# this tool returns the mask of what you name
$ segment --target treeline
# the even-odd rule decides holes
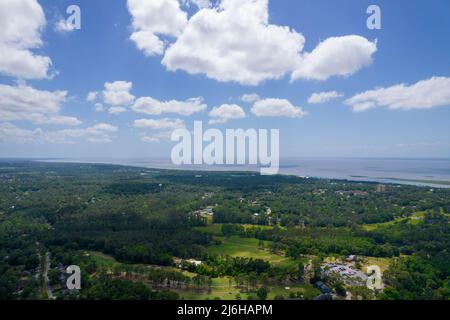
[[[99,278],[94,281],[86,288],[81,291],[77,299],[84,300],[179,300],[179,295],[175,292],[167,290],[158,291],[154,291],[142,283],[118,279],[112,279],[102,274]]]
[[[83,249],[100,251],[113,256],[118,260],[123,262],[164,265],[168,266],[173,264],[173,256],[185,258],[200,256],[204,250],[204,246],[209,244],[211,240],[209,235],[192,231],[190,222],[187,215],[181,216],[173,216],[165,221],[148,219],[136,214],[113,214],[115,215],[85,216],[81,215],[63,219],[56,224],[54,229],[46,235],[46,244],[54,246],[61,246],[69,250]]]
[[[214,277],[231,276],[236,276],[240,274],[246,274],[251,273],[260,274],[269,272],[271,265],[269,262],[259,259],[241,257],[237,257],[210,255],[205,255],[203,258],[203,263],[199,265],[188,265],[185,269],[198,274]]]

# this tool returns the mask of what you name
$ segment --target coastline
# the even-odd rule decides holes
[[[325,170],[317,174],[313,174],[303,173],[297,169],[301,168],[301,160],[297,160],[296,164],[288,164],[280,166],[280,170],[279,175],[289,175],[304,178],[311,178],[329,180],[335,180],[357,182],[377,183],[384,184],[410,185],[419,187],[442,188],[450,188],[450,179],[440,178],[433,179],[428,176],[420,177],[397,176],[393,173],[385,176],[372,176],[365,174],[345,174],[333,172]],[[199,171],[222,172],[253,172],[258,173],[259,167],[255,166],[206,166],[202,165],[182,166],[177,166],[164,159],[154,159],[150,160],[144,159],[69,159],[60,158],[58,159],[22,159],[40,162],[59,163],[76,163],[114,165],[126,166],[147,169],[155,169],[185,171]],[[378,161],[381,159],[364,159],[367,161]],[[324,161],[333,161],[333,159],[327,159]],[[339,161],[345,161],[345,159],[339,159]],[[446,159],[442,159],[442,161],[450,161]],[[402,159],[398,159],[402,161],[409,161]],[[420,162],[426,160],[416,160]]]

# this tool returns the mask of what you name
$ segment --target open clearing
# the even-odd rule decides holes
[[[209,247],[209,252],[220,255],[228,255],[232,257],[242,257],[265,260],[276,266],[283,267],[296,267],[297,262],[282,255],[271,253],[268,248],[270,243],[269,241],[264,241],[264,248],[259,248],[259,240],[252,238],[243,238],[236,236],[230,237],[215,237],[223,243]]]
[[[363,229],[367,231],[373,231],[381,227],[386,227],[394,225],[400,223],[405,222],[405,221],[410,224],[418,224],[422,223],[425,216],[425,212],[418,212],[413,214],[409,217],[404,218],[400,218],[387,222],[384,223],[370,224],[363,225]]]
[[[94,262],[100,265],[107,267],[111,267],[115,264],[118,263],[115,259],[115,258],[109,255],[96,251],[85,251],[83,252],[85,256],[89,256]]]
[[[219,278],[213,279],[212,287],[210,293],[206,290],[202,291],[188,290],[190,291],[182,290],[177,291],[183,299],[192,300],[202,300],[219,298],[222,300],[236,300],[236,296],[239,295],[242,300],[247,300],[249,295],[256,296],[256,292],[252,291],[248,292],[236,287],[234,282],[230,282],[228,277]],[[277,296],[282,296],[287,299],[291,293],[295,294],[300,293],[306,298],[311,299],[321,293],[311,285],[307,284],[295,284],[287,287],[279,286],[269,286],[268,300],[272,300]]]

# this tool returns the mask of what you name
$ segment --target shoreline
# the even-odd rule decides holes
[[[105,160],[103,159],[43,159],[20,159],[30,161],[52,163],[71,163],[84,164],[115,165],[146,169],[155,169],[181,171],[222,172],[239,172],[258,173],[259,167],[241,166],[234,166],[230,167],[224,166],[213,166],[209,168],[204,166],[176,166],[167,162],[167,160],[155,160],[146,165],[143,162],[135,161],[135,163],[130,163],[130,159]],[[281,172],[276,175],[293,176],[309,179],[307,178],[327,180],[346,181],[352,182],[406,185],[420,187],[441,188],[445,189],[450,188],[450,180],[438,180],[414,178],[396,177],[373,177],[362,175],[348,175],[348,177],[332,177],[296,174],[292,172]],[[282,165],[280,169],[284,169]]]

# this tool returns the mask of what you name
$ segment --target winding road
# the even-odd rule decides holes
[[[48,297],[48,299],[53,300],[56,298],[53,294],[48,275],[48,270],[49,272],[51,262],[50,257],[50,252],[47,252],[45,256],[45,262],[43,278],[44,277],[45,286]]]

